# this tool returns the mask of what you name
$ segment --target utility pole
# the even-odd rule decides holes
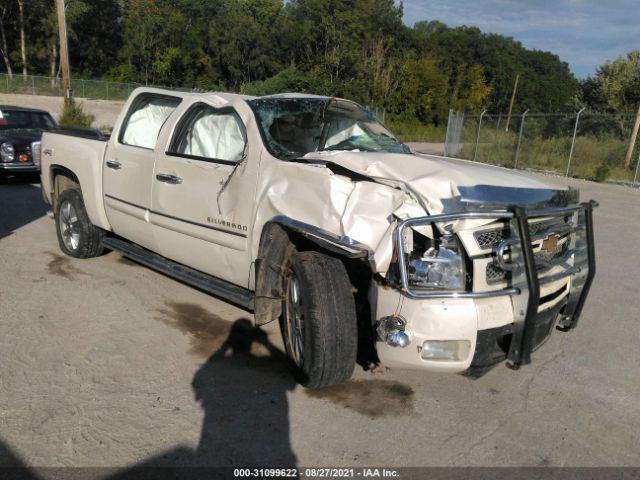
[[[507,118],[505,132],[509,131],[510,120],[517,90],[517,87],[519,78],[519,74],[517,74],[515,80],[511,99]]]
[[[638,110],[636,117],[635,122],[630,141],[624,162],[624,168],[628,169],[630,167],[632,155],[640,127],[640,104]]]
[[[60,60],[63,80],[64,100],[65,106],[68,106],[70,102],[70,89],[69,66],[68,46],[67,39],[66,21],[65,12],[64,0],[56,0],[58,22],[60,42]]]
[[[27,69],[26,46],[25,30],[24,19],[24,0],[18,0],[19,14],[20,37],[20,41],[22,61],[23,78],[25,81],[28,73]]]

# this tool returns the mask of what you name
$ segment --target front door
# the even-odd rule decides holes
[[[148,216],[151,205],[151,194],[154,166],[156,155],[154,151],[160,130],[167,119],[180,102],[180,98],[147,93],[142,93],[131,102],[127,115],[116,137],[110,141],[106,153],[103,168],[103,181],[104,203],[107,216],[113,229],[117,234],[146,248],[155,250],[156,246]]]
[[[231,108],[217,108],[205,103],[196,103],[185,111],[178,123],[168,144],[167,153],[158,156],[155,165],[152,193],[152,209],[150,217],[160,253],[164,256],[201,271],[243,286],[247,286],[250,264],[248,246],[255,185],[255,170],[247,166],[247,143],[245,127],[237,113]]]

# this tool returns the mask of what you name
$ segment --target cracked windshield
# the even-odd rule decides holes
[[[351,151],[408,153],[409,149],[397,139],[380,123],[375,118],[371,112],[350,101],[324,98],[262,98],[248,102],[257,115],[261,132],[271,153],[281,159],[287,160],[303,156],[309,152],[326,151]]]

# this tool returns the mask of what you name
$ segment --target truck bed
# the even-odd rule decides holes
[[[44,197],[50,204],[54,204],[53,200],[54,188],[53,181],[55,172],[71,170],[81,186],[84,201],[88,216],[94,225],[110,230],[110,226],[105,213],[102,198],[102,166],[107,145],[106,136],[90,138],[77,132],[67,130],[66,132],[45,132],[42,137],[41,174],[41,180]]]

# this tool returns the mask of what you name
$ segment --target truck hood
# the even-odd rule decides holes
[[[577,192],[516,171],[469,161],[428,155],[359,152],[315,152],[305,155],[302,160],[314,163],[322,163],[338,174],[353,174],[379,182],[399,186],[409,191],[430,215],[464,210],[470,208],[499,208],[511,205],[518,205],[530,207],[560,206],[577,200]]]

